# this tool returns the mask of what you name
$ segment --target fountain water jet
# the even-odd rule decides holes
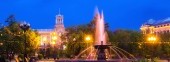
[[[107,58],[106,59],[106,54],[105,49],[106,49],[110,48],[108,47],[112,45],[107,45],[106,42],[106,35],[105,28],[104,24],[105,26],[104,21],[103,10],[100,16],[100,14],[97,8],[96,9],[96,16],[95,14],[96,18],[95,29],[95,46],[94,44],[95,49],[97,49],[98,50],[97,55],[97,60],[106,60]]]
[[[106,60],[110,61],[115,61],[120,62],[120,61],[122,62],[124,60],[129,61],[128,57],[126,56],[125,54],[130,55],[128,56],[130,57],[134,60],[136,60],[136,58],[132,55],[122,49],[119,48],[115,46],[109,45],[106,38],[107,38],[106,35],[107,34],[105,30],[104,17],[103,12],[102,10],[101,16],[98,10],[98,8],[96,8],[95,15],[95,42],[94,46],[91,46],[84,50],[77,56],[74,58],[76,59],[82,55],[84,53],[90,49],[91,51],[85,59],[90,60],[88,59],[96,60],[97,58],[97,61],[106,61]],[[113,60],[111,54],[116,54],[119,59],[116,60],[116,59]],[[115,53],[110,53],[112,52],[111,51],[114,52]],[[112,50],[110,51],[108,50]],[[124,53],[125,53],[124,55],[123,53]],[[92,55],[94,56],[91,56]]]
[[[105,29],[104,30],[105,26],[104,28],[104,23],[103,10],[101,16],[100,14],[97,8],[96,7],[96,11],[95,14],[96,12],[95,17],[96,17],[95,24],[95,45],[101,45],[101,41],[104,46],[106,44],[106,40]]]

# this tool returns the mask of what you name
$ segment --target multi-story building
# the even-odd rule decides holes
[[[142,33],[145,34],[153,34],[166,33],[170,32],[170,18],[168,18],[163,20],[157,21],[155,21],[151,19],[147,22],[143,24],[142,24],[141,28],[140,28]]]
[[[37,30],[39,34],[41,39],[40,38],[41,48],[45,48],[49,45],[60,45],[64,42],[61,40],[61,35],[65,33],[66,32],[65,29],[63,21],[63,17],[64,19],[63,15],[60,14],[60,11],[58,15],[56,15],[55,25],[53,29],[37,29]]]

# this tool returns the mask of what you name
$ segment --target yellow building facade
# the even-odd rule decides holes
[[[154,34],[165,33],[169,33],[170,31],[170,18],[165,19],[160,21],[158,21],[154,22],[156,21],[148,22],[147,22],[143,24],[142,25],[140,28],[141,32],[144,34]]]

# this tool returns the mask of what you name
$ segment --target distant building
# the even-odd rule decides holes
[[[65,33],[66,32],[65,29],[63,21],[65,21],[62,19],[64,19],[63,15],[60,14],[60,11],[58,15],[56,15],[55,25],[53,29],[36,29],[40,35],[41,40],[40,38],[41,48],[45,48],[49,45],[60,45],[64,42],[61,40],[61,35]]]
[[[170,31],[170,18],[168,18],[163,20],[157,21],[152,20],[154,19],[147,20],[149,21],[143,24],[142,25],[140,29],[143,34],[154,34],[165,33],[169,33]]]

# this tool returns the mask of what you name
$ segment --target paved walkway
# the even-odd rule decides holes
[[[36,61],[37,62],[55,62],[54,59],[44,59]],[[7,61],[10,62],[17,62],[14,60],[10,60],[12,61]]]
[[[36,62],[55,62],[54,59],[41,59],[43,60],[39,60]]]
[[[55,62],[54,59],[44,59],[36,61],[37,62]],[[156,62],[169,62],[166,60],[159,60]],[[61,60],[63,59],[59,60],[59,62],[65,62],[65,60]],[[17,62],[15,60],[11,60],[11,62]],[[10,62],[10,61],[9,60],[9,62]]]

